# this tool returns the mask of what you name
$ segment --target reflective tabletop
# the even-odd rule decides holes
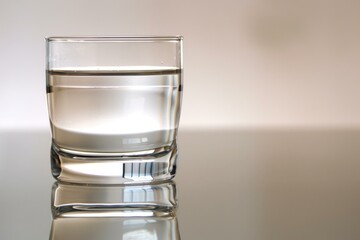
[[[229,130],[205,129],[201,130],[179,129],[179,158],[176,177],[174,181],[145,186],[106,186],[70,185],[57,182],[52,178],[50,170],[50,148],[51,142],[50,131],[25,129],[23,130],[0,130],[0,239],[100,239],[210,239],[293,240],[313,239],[319,240],[360,239],[360,130],[352,129],[240,129]],[[114,211],[109,215],[107,208],[119,203],[120,198],[125,207],[130,202],[146,207],[147,211]],[[160,211],[154,211],[152,207],[154,202],[161,203]],[[102,208],[93,210],[92,204],[102,202]],[[68,202],[83,203],[78,206],[69,208]]]

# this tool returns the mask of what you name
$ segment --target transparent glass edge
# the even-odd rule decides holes
[[[49,70],[50,66],[50,59],[49,61],[50,55],[49,42],[50,42],[48,37],[46,37],[44,38],[45,42],[45,69],[46,71]],[[48,78],[46,75],[46,84],[48,84]]]
[[[133,42],[131,41],[138,42],[154,41],[165,42],[172,41],[178,43],[178,51],[179,51],[178,55],[179,61],[178,68],[183,71],[183,41],[184,37],[180,35],[173,36],[97,36],[93,37],[89,36],[83,36],[61,37],[45,36],[44,38],[46,47],[45,62],[46,63],[45,68],[47,71],[52,69],[50,62],[50,44],[53,42],[79,42],[77,43],[86,42]],[[83,40],[87,38],[89,40]]]
[[[183,38],[181,35],[181,38],[180,38],[178,43],[179,53],[178,57],[180,58],[179,61],[180,59],[179,64],[179,69],[183,70],[183,53],[184,55],[183,51],[184,47],[183,49]],[[181,81],[182,83],[182,80]]]
[[[173,36],[46,36],[45,38],[46,42],[121,42],[134,41],[134,42],[141,41],[139,42],[146,41],[160,41],[158,42],[167,41],[181,41],[183,40],[183,36],[179,35],[175,35]]]

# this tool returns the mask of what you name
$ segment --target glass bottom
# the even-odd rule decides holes
[[[171,146],[154,149],[140,152],[126,153],[113,153],[104,155],[100,154],[93,154],[90,156],[83,152],[77,152],[60,148],[54,142],[51,147],[51,168],[53,177],[58,180],[63,182],[85,184],[129,184],[150,183],[163,181],[171,179],[175,176],[176,168],[176,163],[178,155],[176,141],[174,141]]]

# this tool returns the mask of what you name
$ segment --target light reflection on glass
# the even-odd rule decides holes
[[[64,217],[53,218],[50,236],[50,240],[69,240],[73,239],[80,240],[111,240],[115,239],[132,240],[179,240],[180,238],[179,230],[176,216],[170,216],[166,217],[98,217],[94,218],[90,217],[68,218]]]
[[[99,215],[100,217],[113,216],[153,216],[151,215],[160,216],[171,215],[175,210],[177,206],[176,185],[172,180],[158,184],[136,185],[88,185],[70,184],[58,182],[54,183],[52,193],[52,212],[54,217],[62,216],[62,217],[86,215],[91,216]]]
[[[82,185],[66,184],[57,182],[53,185],[52,198],[52,210],[53,218],[50,236],[50,240],[69,240],[73,239],[82,240],[99,240],[116,239],[131,240],[135,239],[140,240],[176,240],[180,239],[180,235],[176,215],[177,202],[176,191],[176,186],[173,180],[156,185],[106,185],[102,186],[98,185]]]

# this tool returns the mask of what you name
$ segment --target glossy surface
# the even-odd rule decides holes
[[[96,185],[70,184],[58,182],[53,185],[51,204],[53,217],[117,217],[117,216],[126,218],[137,217],[151,217],[172,216],[176,214],[177,203],[176,188],[175,182],[168,181],[157,184],[137,185]]]
[[[50,167],[50,133],[32,130],[0,131],[0,188],[1,196],[0,239],[65,239],[89,238],[88,226],[98,227],[98,236],[91,234],[94,239],[125,239],[130,236],[137,240],[148,235],[148,239],[177,239],[179,233],[182,239],[228,239],[281,240],[314,239],[319,240],[360,239],[360,131],[352,129],[320,130],[241,130],[227,131],[215,130],[191,131],[182,129],[179,133],[179,156],[177,176],[175,178],[179,206],[175,216],[166,218],[154,216],[127,218],[53,218],[51,212],[52,187],[55,181],[51,176]]]

